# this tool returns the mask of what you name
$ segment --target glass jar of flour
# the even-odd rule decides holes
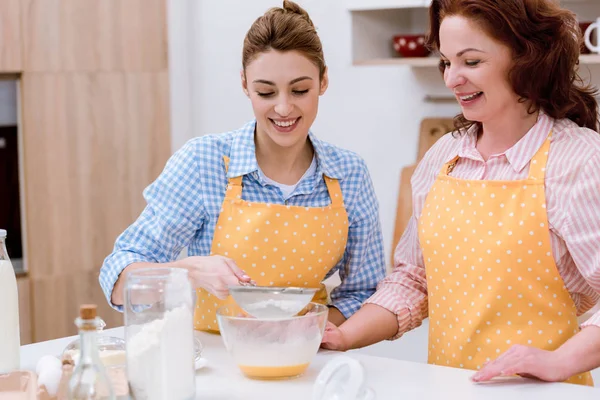
[[[148,268],[131,271],[127,276],[125,288],[125,306],[124,310],[127,368],[127,373],[133,398],[138,399],[157,400],[161,399],[186,400],[195,398],[195,383],[192,291],[186,270],[174,268]]]

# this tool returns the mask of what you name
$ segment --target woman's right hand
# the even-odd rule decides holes
[[[345,351],[349,350],[349,346],[342,330],[334,324],[328,320],[322,340],[321,347],[328,350]]]
[[[238,266],[232,259],[218,255],[213,256],[194,256],[183,259],[176,262],[179,266],[188,270],[189,278],[194,289],[199,288],[203,288],[220,299],[225,299],[229,294],[228,286],[237,285],[241,282],[250,282],[251,278],[242,270]]]

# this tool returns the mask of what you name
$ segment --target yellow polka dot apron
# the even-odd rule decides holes
[[[456,164],[458,156],[443,166],[427,197],[418,225],[427,278],[429,318],[429,343],[428,362],[432,364],[478,370],[488,361],[494,360],[516,343],[548,350],[555,350],[579,331],[575,305],[558,271],[552,255],[544,189],[545,168],[550,147],[551,134],[531,160],[528,179],[512,181],[483,181],[458,179],[449,175]],[[589,372],[571,378],[566,382],[593,385]]]
[[[211,255],[221,255],[232,259],[260,286],[272,286],[321,288],[312,300],[325,304],[327,300],[327,293],[322,281],[326,275],[341,259],[344,253],[348,234],[348,217],[343,202],[342,192],[338,180],[323,176],[332,203],[324,207],[306,207],[242,201],[242,176],[229,179],[225,196],[216,226],[211,248]],[[221,300],[202,289],[198,289],[194,320],[195,329],[218,332],[219,328],[216,319],[216,309],[221,306],[234,303],[230,295],[226,300]],[[229,159],[225,157],[226,172]]]

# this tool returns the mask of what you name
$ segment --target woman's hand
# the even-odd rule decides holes
[[[472,377],[472,381],[479,382],[488,381],[499,376],[509,376],[518,375],[523,377],[539,379],[545,381],[558,382],[566,380],[570,377],[565,362],[557,351],[549,351],[522,345],[514,345],[510,349],[494,360],[488,363]]]
[[[349,349],[349,346],[342,330],[337,326],[331,322],[328,321],[326,326],[322,340],[321,347],[330,350],[345,351]]]
[[[176,262],[177,266],[187,269],[191,283],[193,288],[203,288],[220,299],[225,299],[229,294],[228,286],[238,285],[241,282],[250,282],[251,278],[243,271],[239,268],[233,260],[219,255],[213,256],[198,256],[188,257]]]

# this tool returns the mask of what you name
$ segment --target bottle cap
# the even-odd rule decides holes
[[[7,231],[3,229],[0,229],[0,239],[5,238],[6,238],[7,235]]]
[[[94,304],[85,304],[80,306],[80,318],[84,320],[91,320],[96,318],[97,314],[97,306]]]

